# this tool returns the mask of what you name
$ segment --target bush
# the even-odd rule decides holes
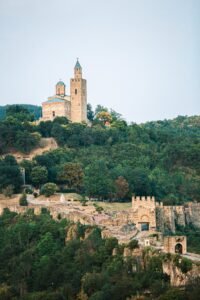
[[[189,259],[185,258],[182,258],[180,265],[180,268],[183,273],[186,273],[192,269],[192,263]]]
[[[104,210],[103,207],[99,206],[99,205],[95,203],[93,204],[97,212],[101,214],[102,211]]]
[[[53,195],[54,193],[55,195],[55,193],[58,188],[56,184],[52,183],[47,183],[43,185],[41,189],[41,194],[43,194],[47,197],[49,197]]]
[[[29,187],[28,187],[26,188],[25,189],[25,193],[28,194],[33,194],[33,190]]]
[[[82,197],[80,201],[82,205],[83,206],[87,206],[87,204],[88,200],[84,197]]]
[[[2,191],[5,196],[11,198],[11,197],[13,194],[14,190],[14,186],[13,185],[9,185],[2,190],[4,191]]]
[[[139,247],[138,242],[139,241],[134,239],[130,241],[128,245],[129,249],[133,250],[134,249]]]
[[[179,256],[181,255],[176,255],[174,259],[174,262],[177,267],[184,273],[186,273],[192,269],[192,261],[187,258],[181,257]]]
[[[20,207],[21,206],[28,206],[28,203],[27,198],[25,193],[23,193],[19,200]]]

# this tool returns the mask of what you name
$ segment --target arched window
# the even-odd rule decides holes
[[[55,117],[55,111],[52,112],[53,117]]]
[[[77,89],[75,89],[75,93],[77,96]]]

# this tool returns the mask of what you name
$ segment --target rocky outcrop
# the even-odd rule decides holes
[[[67,230],[67,232],[66,236],[65,241],[68,241],[78,239],[78,226],[77,224],[72,224]]]
[[[200,276],[200,266],[197,264],[193,263],[192,265],[192,269],[186,273],[183,273],[180,268],[177,267],[173,261],[170,260],[168,261],[163,262],[163,272],[170,276],[170,282],[172,286],[176,286],[177,287],[181,286],[185,286],[189,281]]]

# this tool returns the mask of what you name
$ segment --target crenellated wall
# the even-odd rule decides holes
[[[149,224],[149,229],[156,229],[156,206],[155,197],[149,197],[151,196],[143,197],[134,197],[133,195],[132,200],[132,211],[131,213],[133,222],[135,223],[137,228],[140,229],[141,229],[142,224],[147,223],[145,224]]]

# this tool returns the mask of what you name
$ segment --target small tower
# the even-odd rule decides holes
[[[65,86],[64,82],[60,81],[56,84],[56,94],[57,96],[61,96],[64,97],[65,95]]]
[[[86,80],[82,78],[82,68],[78,60],[78,58],[74,68],[74,78],[71,79],[70,82],[71,105],[71,121],[74,122],[83,122],[83,121],[87,122],[87,87]]]

